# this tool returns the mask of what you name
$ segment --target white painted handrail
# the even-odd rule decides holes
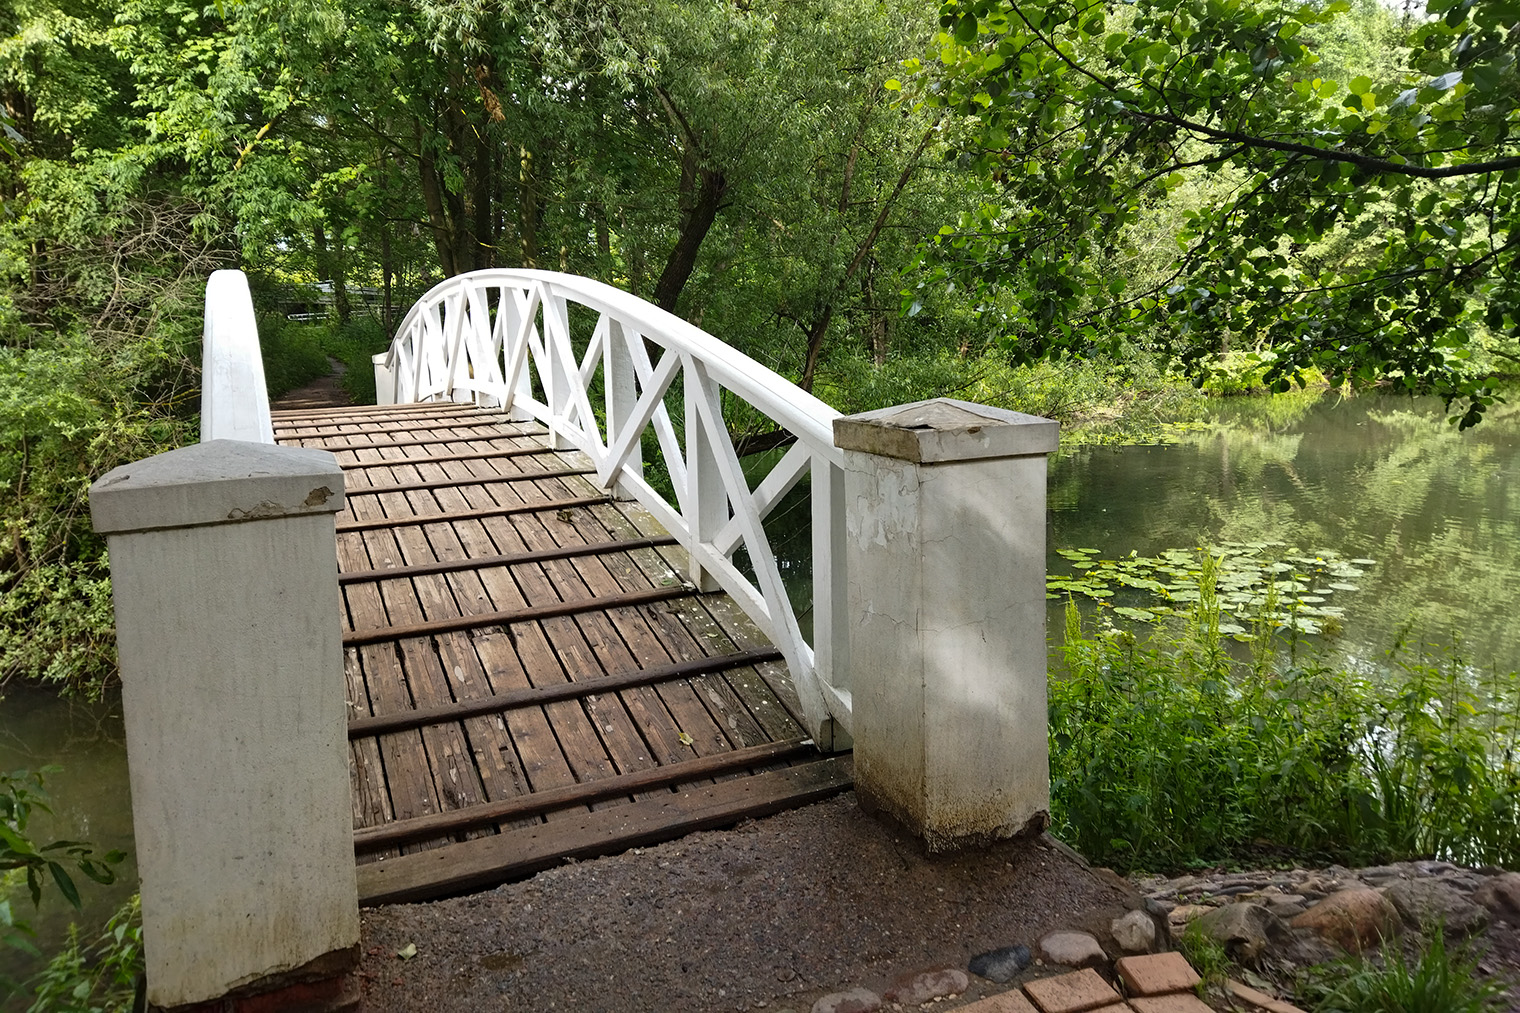
[[[239,270],[220,270],[213,273],[207,283],[203,338],[201,421],[201,442],[224,439],[271,444],[275,443],[253,306],[246,276]]]
[[[832,423],[839,413],[776,373],[706,332],[641,299],[594,280],[556,272],[492,269],[454,277],[429,290],[403,319],[388,353],[375,361],[379,403],[451,400],[504,408],[519,418],[536,418],[548,427],[552,446],[577,449],[591,458],[601,485],[640,502],[688,550],[694,582],[708,590],[719,584],[771,638],[788,662],[810,730],[823,748],[843,743],[851,724],[845,613],[843,453],[833,443]],[[813,643],[806,642],[761,522],[805,476],[810,477],[813,525]],[[794,437],[796,441],[752,491],[721,413],[724,390],[742,399]],[[671,503],[644,478],[641,446],[645,430],[653,430],[676,496]],[[571,335],[571,304],[587,307],[598,317],[584,352],[578,358]],[[665,398],[679,377],[684,398],[684,425],[678,433]],[[754,572],[752,581],[734,561],[740,547],[746,550]]]

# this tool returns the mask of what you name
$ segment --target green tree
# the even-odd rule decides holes
[[[960,114],[971,135],[964,157],[988,182],[983,206],[942,229],[931,255],[939,278],[998,291],[1013,354],[1023,359],[1151,342],[1199,371],[1210,356],[1232,345],[1270,353],[1267,381],[1281,391],[1304,369],[1361,384],[1387,379],[1458,402],[1463,427],[1476,423],[1494,398],[1484,348],[1514,339],[1520,324],[1520,76],[1515,65],[1520,7],[1512,0],[1435,0],[1404,32],[1401,67],[1339,79],[1320,51],[1344,45],[1349,4],[1260,3],[1244,0],[1142,0],[1124,5],[1080,0],[951,0],[944,5],[931,67],[914,60],[920,102]],[[1106,271],[1148,209],[1202,174],[1220,178],[1208,201],[1184,210],[1162,272],[1139,287]],[[1356,256],[1338,256],[1326,243],[1348,228],[1369,239]]]

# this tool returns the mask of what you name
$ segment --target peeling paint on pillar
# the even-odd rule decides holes
[[[1056,446],[1057,426],[1052,421],[944,398],[836,420],[835,441],[845,452],[856,788],[863,807],[881,812],[923,838],[931,852],[969,846],[1043,827],[1048,809],[1044,618],[1045,458]]]

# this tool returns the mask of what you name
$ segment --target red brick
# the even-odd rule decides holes
[[[1135,1013],[1213,1013],[1210,1007],[1195,995],[1189,992],[1157,996],[1131,998],[1130,1003]]]
[[[1025,992],[1042,1013],[1083,1013],[1120,1002],[1122,998],[1091,968],[1076,972],[1029,982],[1024,985]]]
[[[1272,1013],[1306,1013],[1301,1008],[1277,999],[1234,980],[1228,980],[1227,987],[1233,996],[1247,1003],[1251,1006]]]
[[[960,1008],[961,1013],[1038,1013],[1035,1007],[1017,991],[1011,991],[986,998]]]
[[[1125,957],[1116,962],[1115,968],[1129,995],[1148,996],[1190,991],[1201,979],[1181,953],[1169,952],[1159,954]]]

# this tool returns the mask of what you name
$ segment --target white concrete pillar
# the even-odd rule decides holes
[[[881,813],[923,838],[931,852],[975,845],[1045,827],[1049,805],[1045,617],[1045,518],[1046,456],[1057,447],[1058,423],[1019,413],[943,398],[835,419],[834,442],[845,451],[845,516],[850,625],[850,661],[856,792],[863,807]]]
[[[346,974],[357,962],[359,931],[347,749],[345,692],[333,515],[345,501],[343,475],[329,452],[216,439],[114,469],[91,487],[94,527],[108,537],[122,680],[150,1008],[175,1009],[213,1000],[297,989],[278,1009],[352,1009],[358,997]]]

